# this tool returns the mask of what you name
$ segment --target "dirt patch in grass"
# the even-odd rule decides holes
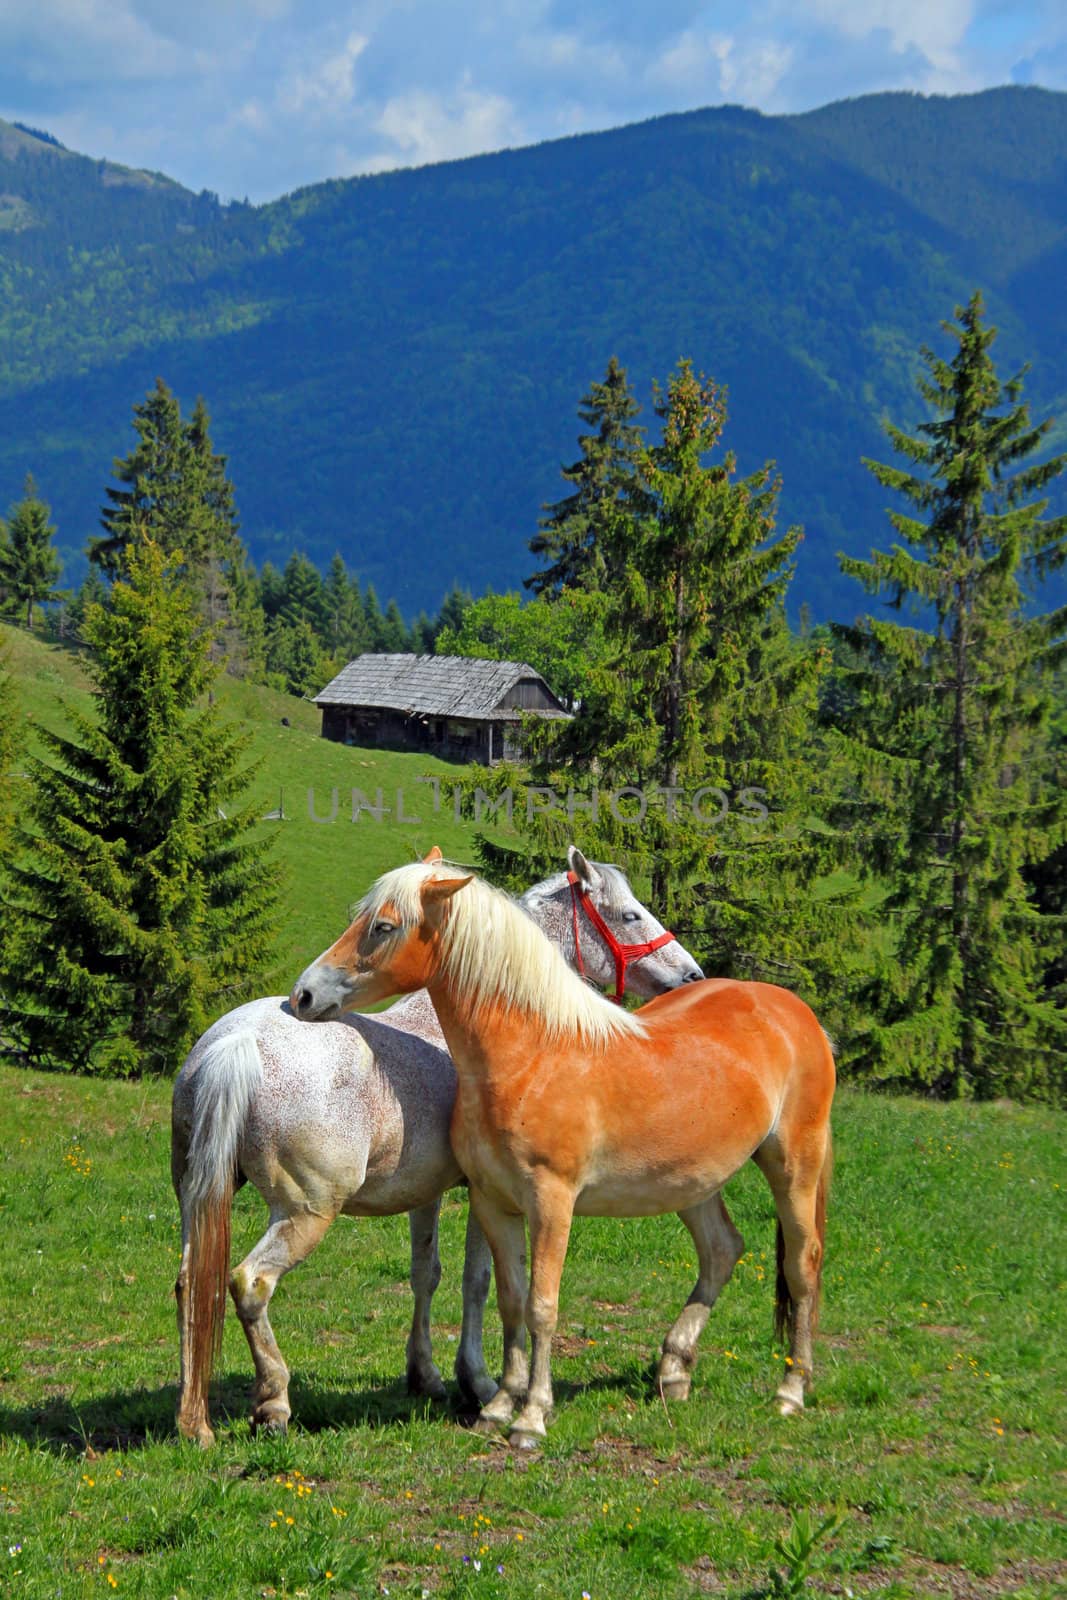
[[[827,1585],[829,1592],[842,1595],[850,1590],[855,1594],[886,1586],[886,1570],[891,1570],[894,1576],[924,1595],[949,1596],[953,1600],[999,1600],[1039,1583],[1059,1587],[1059,1592],[1067,1593],[1067,1561],[1036,1562],[1024,1560],[1008,1562],[989,1577],[980,1577],[956,1568],[933,1566],[917,1561],[906,1560],[894,1564],[893,1568],[849,1575],[848,1579]]]
[[[563,1335],[557,1334],[552,1337],[552,1353],[556,1356],[569,1357],[584,1353],[595,1344],[595,1340],[572,1335]]]
[[[705,1555],[700,1557],[692,1564],[680,1569],[690,1581],[698,1592],[705,1594],[722,1594],[727,1586],[719,1577],[716,1569],[710,1557]]]

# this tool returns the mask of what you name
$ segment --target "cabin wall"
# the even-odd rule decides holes
[[[419,714],[410,716],[398,711],[372,707],[323,706],[322,736],[337,742],[364,747],[376,747],[432,754],[446,760],[486,763],[490,760],[490,731],[492,727],[492,760],[501,759],[504,731],[500,724]]]

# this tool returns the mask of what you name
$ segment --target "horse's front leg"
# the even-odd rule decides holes
[[[479,1432],[492,1432],[509,1423],[516,1404],[525,1399],[528,1382],[524,1312],[526,1293],[526,1229],[524,1215],[505,1212],[472,1183],[470,1191],[471,1205],[491,1247],[503,1333],[504,1360],[501,1384],[493,1397],[483,1404],[476,1426]]]
[[[433,1295],[440,1282],[441,1270],[438,1243],[438,1223],[440,1202],[439,1198],[409,1213],[409,1226],[411,1245],[411,1263],[410,1278],[414,1299],[412,1323],[407,1345],[406,1377],[409,1392],[438,1400],[446,1399],[445,1385],[433,1360],[430,1327],[430,1314]]]
[[[538,1448],[545,1436],[547,1419],[554,1408],[550,1366],[552,1338],[557,1327],[559,1291],[573,1215],[574,1197],[570,1187],[556,1180],[542,1180],[537,1185],[529,1218],[531,1255],[530,1289],[526,1309],[526,1319],[532,1340],[531,1371],[526,1403],[511,1430],[510,1443],[517,1448]]]
[[[455,1363],[455,1374],[462,1396],[480,1408],[493,1399],[498,1387],[486,1369],[483,1342],[484,1311],[491,1281],[492,1257],[484,1232],[471,1205],[468,1210],[463,1278],[463,1316],[460,1340]]]

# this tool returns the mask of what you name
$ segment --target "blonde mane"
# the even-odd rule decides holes
[[[576,1038],[588,1045],[605,1045],[620,1037],[644,1037],[646,1031],[638,1018],[607,1000],[569,968],[559,951],[518,903],[476,876],[448,901],[442,928],[442,969],[454,992],[481,1010],[500,998],[541,1021],[550,1039]],[[358,913],[372,920],[391,905],[405,929],[423,920],[421,889],[432,878],[466,878],[468,873],[447,863],[417,863],[395,869],[379,878],[359,904]]]

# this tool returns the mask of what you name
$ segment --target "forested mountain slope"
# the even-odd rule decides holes
[[[773,456],[784,477],[783,514],[807,527],[793,594],[823,614],[851,615],[863,599],[837,572],[836,550],[864,551],[886,538],[885,499],[859,460],[886,452],[881,416],[910,427],[921,417],[914,386],[920,344],[937,342],[938,322],[979,286],[1000,329],[1000,370],[1033,360],[1028,391],[1039,414],[1056,410],[1067,443],[1067,95],[1007,88],[955,99],[878,95],[786,119],[725,107],[440,166],[318,185],[263,207],[225,206],[160,178],[90,161],[0,123],[0,503],[14,498],[29,468],[53,503],[65,552],[80,550],[94,527],[111,458],[130,446],[130,408],[162,374],[187,404],[203,392],[213,413],[215,442],[229,454],[246,536],[258,560],[300,547],[322,563],[338,548],[354,568],[410,610],[435,604],[454,577],[475,588],[516,582],[531,568],[526,546],[542,501],[559,494],[558,464],[574,456],[577,399],[615,353],[628,369],[652,420],[648,389],[684,355],[730,387],[729,442],[746,472]]]

